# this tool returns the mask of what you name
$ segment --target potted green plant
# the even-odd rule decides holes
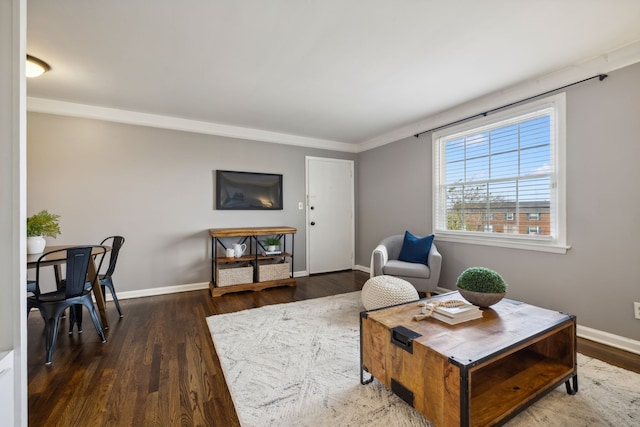
[[[263,244],[267,246],[267,250],[268,252],[272,252],[277,251],[280,244],[280,239],[276,237],[268,237],[263,240]]]
[[[45,236],[56,238],[61,232],[59,226],[59,220],[60,216],[55,214],[50,213],[46,210],[43,210],[27,218],[26,224],[27,244],[27,253],[30,254],[42,253],[46,245]]]
[[[485,308],[497,303],[503,298],[507,290],[507,284],[499,273],[484,267],[472,267],[465,270],[458,278],[456,282],[456,286],[459,292],[466,300],[475,305]]]

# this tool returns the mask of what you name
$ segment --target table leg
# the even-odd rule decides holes
[[[109,329],[109,322],[108,317],[106,311],[105,302],[97,272],[94,259],[89,262],[88,269],[88,278],[95,277],[92,287],[100,316],[103,329]]]
[[[54,272],[56,284],[57,289],[60,290],[61,288],[61,282],[62,278],[61,269],[61,264],[56,264],[52,267],[54,267]]]
[[[578,391],[578,378],[576,373],[573,377],[565,382],[566,390],[569,395],[575,395]],[[571,383],[570,381],[572,381],[572,385]]]

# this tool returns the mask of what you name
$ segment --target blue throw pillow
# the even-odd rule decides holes
[[[422,238],[418,238],[406,230],[403,243],[398,259],[401,261],[424,264],[428,265],[427,259],[432,243],[434,239],[434,235],[430,235]]]

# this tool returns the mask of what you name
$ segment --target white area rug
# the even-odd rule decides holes
[[[293,303],[269,306],[222,315],[210,316],[207,320],[241,424],[246,427],[261,426],[385,426],[431,426],[427,420],[377,381],[364,386],[359,383],[359,313],[364,310],[360,300],[360,292],[345,294]],[[506,426],[563,426],[640,426],[640,374],[636,374],[578,354],[579,393],[573,396],[567,395],[563,385],[511,420]]]

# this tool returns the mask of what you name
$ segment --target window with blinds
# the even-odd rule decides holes
[[[440,239],[475,243],[558,251],[566,251],[564,202],[564,93],[507,110],[494,115],[433,133],[434,231]]]

